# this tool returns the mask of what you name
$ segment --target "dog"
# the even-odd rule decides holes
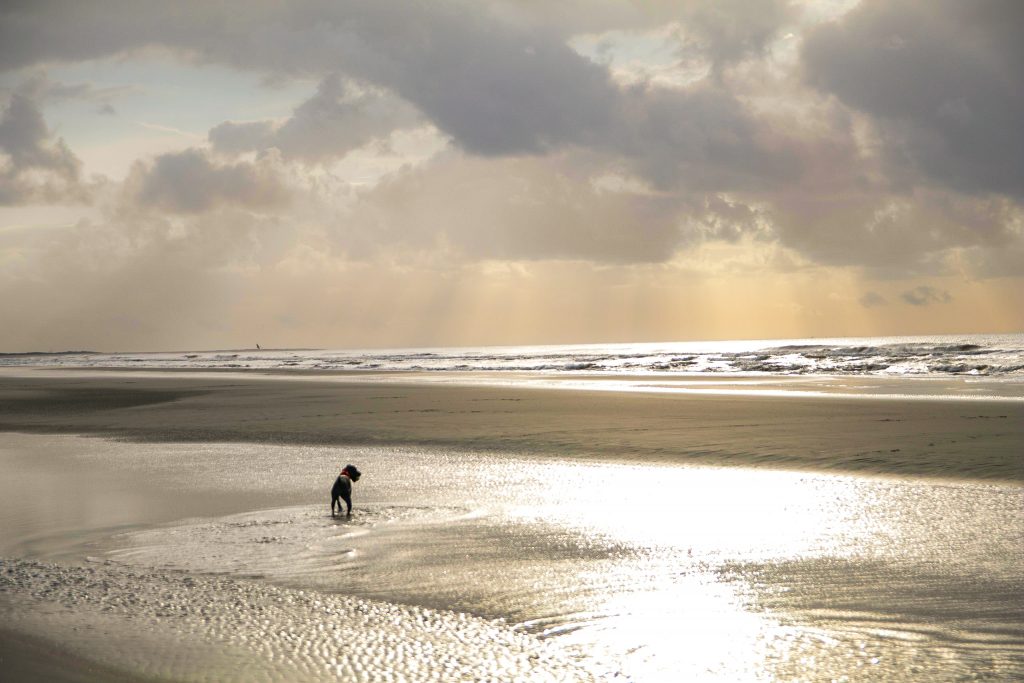
[[[331,513],[333,518],[335,515],[335,506],[337,506],[337,512],[341,513],[341,501],[344,501],[347,507],[347,517],[351,516],[352,505],[351,501],[352,483],[359,480],[361,473],[354,465],[349,464],[342,470],[332,486],[331,495]]]

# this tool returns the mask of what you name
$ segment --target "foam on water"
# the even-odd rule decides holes
[[[785,376],[804,375],[1023,378],[1024,374],[1024,334],[729,341],[460,348],[352,350],[307,349],[215,351],[164,353],[110,353],[0,354],[0,366],[90,367],[206,369],[416,371],[471,372],[551,372],[573,374],[759,374]]]

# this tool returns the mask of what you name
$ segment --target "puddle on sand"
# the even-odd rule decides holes
[[[352,517],[332,516],[320,505],[306,505],[256,511],[210,519],[187,520],[181,523],[117,534],[107,542],[115,547],[103,556],[123,564],[203,573],[266,578],[282,582],[329,585],[332,572],[341,570],[357,556],[357,539],[374,531],[378,533],[389,527],[400,526],[420,528],[453,523],[470,515],[468,508],[383,505],[364,506]],[[324,576],[324,581],[317,581],[316,576]]]

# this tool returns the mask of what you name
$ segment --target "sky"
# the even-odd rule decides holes
[[[366,0],[195,2],[9,0],[0,6],[0,352],[69,350],[169,350],[268,347],[348,348],[1024,332],[1024,4],[1016,0],[645,0]]]

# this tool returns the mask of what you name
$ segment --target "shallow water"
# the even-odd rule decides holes
[[[438,451],[213,445],[126,444],[79,438],[3,435],[0,468],[24,474],[18,495],[6,476],[0,513],[5,522],[0,547],[8,557],[59,559],[60,566],[8,559],[0,573],[5,618],[128,669],[188,679],[406,679],[439,678],[679,680],[1012,680],[1024,675],[1024,486],[745,470],[600,463]],[[86,511],[72,519],[40,520],[45,502],[23,486],[34,470],[52,470],[60,462],[58,481],[89,471],[97,483],[83,483],[77,496]],[[334,472],[349,461],[362,468],[352,520],[331,518],[325,494]],[[95,634],[115,634],[113,649]],[[133,505],[138,498],[160,502],[150,507]]]

